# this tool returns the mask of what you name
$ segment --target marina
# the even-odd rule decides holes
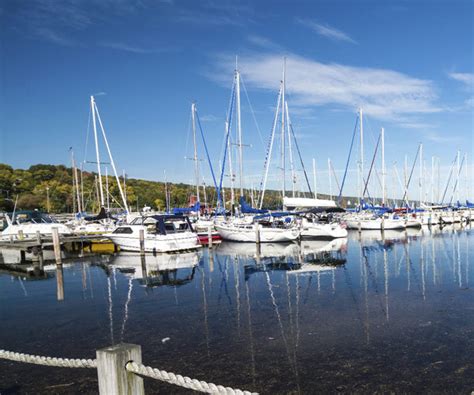
[[[133,395],[206,393],[228,395],[289,394],[474,393],[474,244],[474,81],[473,0],[439,1],[329,1],[149,0],[25,0],[0,4],[1,51],[0,181],[0,395],[61,394]]]
[[[351,232],[344,242],[319,241],[285,244],[262,244],[262,251],[249,251],[245,244],[224,242],[217,246],[183,254],[144,255],[129,253],[96,254],[64,261],[60,277],[55,264],[44,265],[45,276],[30,282],[27,276],[1,271],[0,278],[2,341],[12,350],[35,354],[79,358],[93,358],[96,349],[123,342],[141,344],[145,363],[200,379],[261,393],[326,392],[435,391],[449,379],[453,392],[466,392],[472,388],[472,308],[472,246],[474,234],[470,226],[449,225],[443,228],[363,233]],[[45,393],[96,392],[98,375],[92,371],[34,366],[0,360],[1,369],[10,373],[1,380],[2,393]],[[144,380],[147,392],[180,392],[177,388],[151,380]],[[8,309],[13,302],[17,309]],[[392,369],[385,368],[388,360]]]

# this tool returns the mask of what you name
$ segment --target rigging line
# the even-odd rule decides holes
[[[381,138],[381,134],[379,134],[379,135],[374,153],[369,171],[362,196],[363,198],[365,195],[365,193],[367,190],[368,185],[373,167],[376,157],[377,153]]]
[[[290,119],[289,124],[290,128],[295,144],[300,161],[304,174],[308,188],[310,194],[312,194],[312,192],[310,184],[306,170],[304,164],[302,157],[296,137],[291,120]]]
[[[335,171],[334,167],[332,163],[332,161],[330,161],[330,168],[333,176],[336,182],[336,186],[337,186],[339,190],[340,188],[340,186],[339,181],[337,177],[337,175]]]
[[[232,120],[232,111],[235,95],[235,83],[232,90],[231,99],[231,104],[227,122],[227,128],[225,142],[224,154],[223,158],[221,171],[219,184],[218,189],[218,197],[223,205],[224,210],[225,212],[225,202],[222,202],[221,190],[222,188],[223,178],[225,171],[225,164],[227,155],[227,151],[230,133],[230,127]]]
[[[217,190],[217,184],[215,175],[210,157],[208,150],[207,144],[204,136],[203,131],[200,120],[197,110],[195,112],[198,125],[202,139],[205,150],[211,173],[213,179],[214,185]]]
[[[188,149],[189,137],[191,133],[191,129],[192,113],[189,114],[188,122],[186,138],[185,151],[185,156],[186,156],[188,151],[186,150]]]
[[[86,141],[85,145],[84,154],[83,163],[86,163],[87,155],[88,143],[90,131],[91,117],[91,109],[89,105],[89,111],[88,120],[86,137]]]
[[[351,156],[355,138],[357,130],[358,120],[359,122],[359,116],[357,116],[356,119],[352,138],[349,152],[343,177],[340,190],[339,192],[338,201],[340,203],[342,195],[343,187],[344,187],[347,174]]]
[[[451,196],[450,203],[449,203],[451,206],[454,196],[454,195],[456,191],[458,183],[461,173],[464,163],[465,157],[464,155],[463,158],[460,164],[459,171],[458,169],[456,181],[453,187],[452,195]]]
[[[253,107],[250,101],[246,87],[243,80],[242,75],[240,75],[240,81],[244,90],[251,112],[256,127],[262,144],[262,146],[265,150],[265,145],[264,141],[263,136],[259,127],[255,114]]]
[[[447,190],[449,186],[451,179],[452,174],[454,167],[455,164],[457,159],[457,153],[452,163],[449,174],[448,179],[445,190],[444,191],[442,199],[440,203],[442,204],[444,201],[445,195],[446,197]]]
[[[405,187],[405,192],[403,197],[402,200],[405,200],[406,196],[408,192],[408,188],[411,181],[411,180],[414,170],[416,164],[420,151],[421,144],[420,144],[417,151],[413,164],[407,184]]]

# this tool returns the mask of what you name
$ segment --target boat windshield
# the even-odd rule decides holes
[[[150,234],[165,234],[180,233],[188,231],[192,231],[192,229],[188,219],[185,217],[160,217],[156,216],[154,217],[145,217],[135,218],[131,223],[131,225],[143,225],[147,227],[147,232]]]

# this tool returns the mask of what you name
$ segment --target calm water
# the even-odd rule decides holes
[[[160,257],[147,256],[145,263],[135,255],[98,256],[63,265],[64,299],[57,289],[57,273],[53,265],[48,280],[26,281],[7,274],[0,274],[0,348],[50,356],[94,358],[96,349],[121,341],[142,344],[143,362],[156,367],[214,383],[267,393],[361,392],[469,392],[474,389],[474,299],[473,294],[474,230],[445,229],[386,233],[383,241],[379,232],[350,235],[347,241],[323,242],[305,242],[301,245],[264,245],[258,260],[253,245],[223,243],[209,255],[207,248],[197,253]],[[93,393],[98,390],[94,370],[50,368],[0,361],[0,393]],[[147,393],[185,393],[182,389],[145,379]],[[331,268],[326,263],[341,263],[346,264]]]

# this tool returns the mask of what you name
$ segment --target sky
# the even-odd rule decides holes
[[[399,196],[402,192],[394,168],[403,180],[405,161],[410,172],[419,144],[423,143],[423,195],[443,194],[457,150],[468,156],[459,181],[460,197],[474,199],[474,134],[474,4],[471,0],[389,1],[284,1],[73,0],[3,1],[0,6],[1,51],[0,62],[0,162],[23,168],[37,163],[70,164],[70,146],[78,161],[95,161],[89,116],[90,95],[94,95],[118,171],[131,177],[159,180],[194,182],[192,137],[190,124],[191,104],[195,102],[216,174],[223,157],[224,135],[236,60],[242,77],[241,98],[244,182],[246,187],[260,185],[284,64],[286,58],[286,96],[291,120],[312,185],[312,161],[315,157],[318,192],[336,194],[345,169],[358,109],[363,108],[365,178],[367,177],[381,127],[385,128],[385,153],[388,195]],[[360,145],[357,136],[343,194],[356,194]],[[269,169],[268,187],[280,188],[282,176],[277,136]],[[208,184],[213,184],[201,139],[197,141],[201,179]],[[381,168],[379,149],[370,183],[371,195],[380,195],[380,183],[375,179]],[[306,190],[301,166],[294,151],[297,188]],[[410,187],[411,198],[417,197],[419,184],[419,162]],[[291,189],[289,156],[287,152],[287,188]],[[431,176],[432,156],[441,170]],[[328,176],[328,158],[338,179]],[[232,148],[234,169],[238,167],[235,144]],[[232,139],[235,143],[236,126],[232,123]],[[101,156],[106,159],[106,150],[101,143]],[[229,185],[228,169],[223,183]],[[448,196],[454,184],[454,177],[448,189]]]

